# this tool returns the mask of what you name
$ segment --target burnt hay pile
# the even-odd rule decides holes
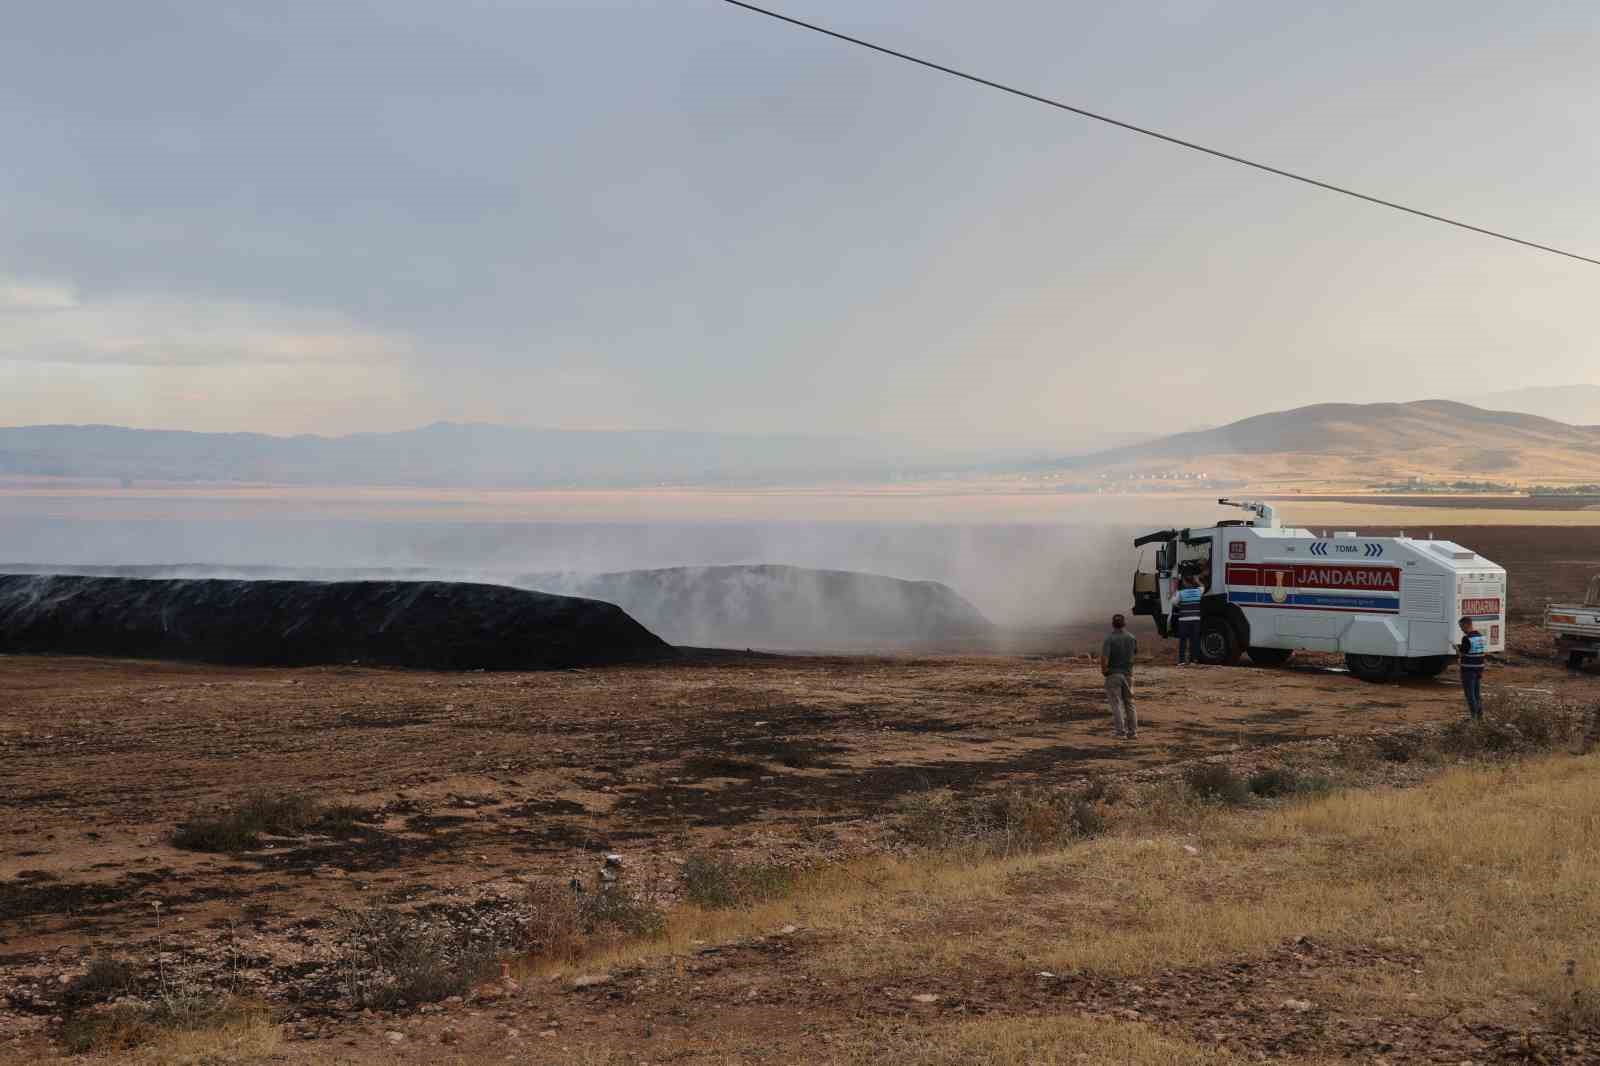
[[[867,651],[961,649],[987,645],[996,635],[992,624],[979,609],[949,585],[936,581],[903,579],[872,573],[765,564],[691,566],[606,572],[548,571],[517,573],[454,568],[336,568],[187,563],[155,565],[37,565],[0,563],[0,572],[24,574],[75,574],[122,578],[238,579],[258,583],[361,581],[386,585],[425,581],[478,582],[615,604],[653,633],[676,645],[794,651]]]
[[[436,669],[553,669],[651,659],[669,651],[665,643],[614,604],[493,585],[426,581],[260,581],[0,574],[0,653],[54,653],[185,660],[225,664],[294,666],[353,663]]]
[[[674,644],[722,647],[756,647],[772,649],[885,649],[964,644],[991,636],[992,624],[976,607],[949,586],[936,581],[899,579],[876,574],[775,565],[729,565],[624,571],[594,574],[530,574],[511,579],[518,585],[614,602]]]

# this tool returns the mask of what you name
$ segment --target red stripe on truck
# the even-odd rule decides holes
[[[1226,574],[1228,584],[1261,587],[1281,586],[1285,588],[1399,592],[1401,570],[1395,567],[1340,564],[1282,563],[1264,563],[1259,565],[1228,566]]]

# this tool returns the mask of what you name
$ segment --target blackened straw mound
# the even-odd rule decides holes
[[[352,663],[436,669],[531,670],[610,664],[654,658],[669,652],[666,644],[613,604],[486,584],[445,582],[367,581],[333,582],[196,579],[157,580],[53,575],[0,575],[0,653],[47,653],[169,659],[225,664],[294,666]]]

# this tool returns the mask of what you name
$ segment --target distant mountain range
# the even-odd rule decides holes
[[[1575,425],[1600,426],[1600,385],[1585,384],[1523,388],[1473,397],[1463,397],[1462,401],[1482,408],[1531,414]]]
[[[1063,466],[1118,471],[1165,468],[1252,480],[1377,480],[1400,477],[1510,478],[1520,480],[1600,480],[1600,427],[1577,426],[1533,415],[1484,409],[1453,401],[1430,400],[1409,403],[1325,404],[1254,416],[1217,428],[1173,435],[1143,444],[1104,451],[1088,457],[1064,461]]]
[[[437,423],[414,430],[329,437],[307,435],[283,437],[251,433],[211,433],[65,425],[0,428],[0,475],[118,479],[134,481],[185,481],[499,487],[587,485],[634,485],[664,481],[715,482],[725,480],[823,477],[939,462],[939,457],[867,439],[829,436],[724,434],[711,432],[550,430],[478,424]]]
[[[1441,400],[1406,403],[1325,404],[1254,416],[1223,426],[1128,443],[1088,455],[1054,457],[944,452],[844,436],[656,431],[577,431],[442,422],[408,431],[327,437],[147,430],[108,426],[39,426],[0,428],[0,476],[108,479],[126,482],[205,482],[442,487],[620,487],[660,484],[790,484],[833,480],[880,481],[955,474],[976,478],[1045,470],[1074,471],[1077,484],[1092,476],[1135,477],[1148,472],[1185,472],[1232,480],[1362,482],[1411,477],[1600,482],[1600,424],[1576,425],[1535,415]]]

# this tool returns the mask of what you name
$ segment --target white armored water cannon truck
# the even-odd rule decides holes
[[[1202,581],[1203,599],[1197,658],[1208,664],[1233,664],[1245,653],[1258,665],[1282,665],[1297,650],[1343,653],[1350,672],[1367,680],[1438,675],[1453,660],[1459,618],[1471,615],[1492,653],[1505,650],[1507,571],[1467,548],[1448,541],[1405,537],[1366,537],[1343,531],[1322,537],[1306,529],[1281,527],[1270,504],[1219,499],[1217,504],[1248,510],[1253,519],[1222,521],[1209,528],[1161,530],[1134,539],[1137,549],[1156,545],[1152,568],[1146,550],[1135,573],[1133,614],[1153,616],[1163,638],[1175,635],[1168,626],[1175,594],[1183,577],[1194,576]]]

